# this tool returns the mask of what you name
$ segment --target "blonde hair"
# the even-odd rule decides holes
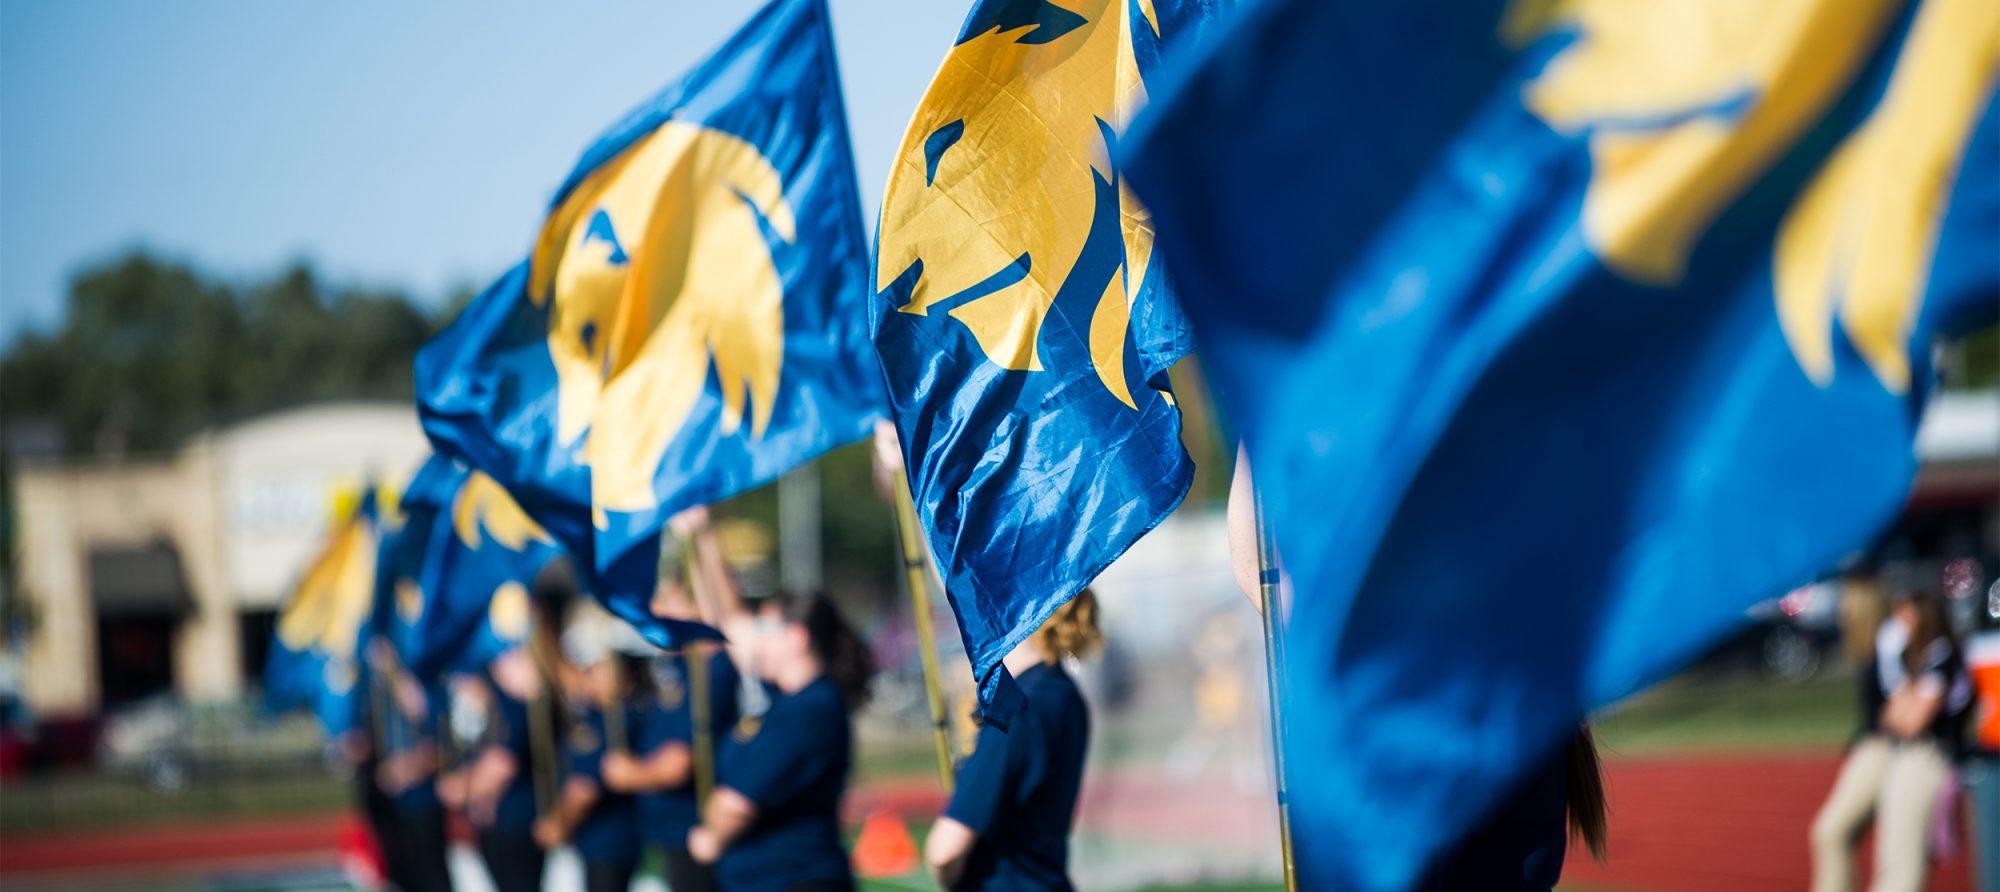
[[[1086,588],[1055,611],[1034,634],[1033,639],[1051,661],[1069,657],[1079,659],[1089,658],[1104,647],[1104,638],[1098,626],[1098,605],[1093,590]]]

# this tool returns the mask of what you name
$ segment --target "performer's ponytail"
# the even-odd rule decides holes
[[[1567,810],[1571,836],[1582,841],[1593,858],[1600,861],[1604,860],[1608,825],[1608,809],[1600,762],[1593,735],[1588,725],[1581,725],[1566,747],[1565,757],[1565,777],[1567,789]]]
[[[1104,639],[1098,625],[1098,606],[1093,590],[1086,588],[1068,602],[1059,607],[1034,634],[1035,641],[1051,661],[1067,658],[1086,659],[1104,647]]]
[[[871,695],[870,687],[877,669],[870,649],[829,600],[822,596],[779,595],[785,620],[802,625],[807,633],[813,650],[828,676],[843,694],[849,712],[857,711],[868,703]]]

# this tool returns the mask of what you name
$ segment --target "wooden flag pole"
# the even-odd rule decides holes
[[[525,704],[528,712],[530,779],[538,817],[551,814],[556,804],[556,762],[557,756],[553,710],[558,708],[553,687],[559,683],[540,624],[531,625],[528,653],[537,677],[537,689]]]
[[[926,552],[906,472],[899,461],[894,468],[895,505],[903,565],[912,606],[941,785],[947,797],[955,790],[948,713],[942,687],[925,570]]]
[[[1285,748],[1288,727],[1285,717],[1285,657],[1283,633],[1281,577],[1274,538],[1267,523],[1261,496],[1253,496],[1255,500],[1255,523],[1257,542],[1259,592],[1265,650],[1277,805],[1278,810],[1284,889],[1288,892],[1297,892],[1298,886],[1292,839]]]
[[[715,764],[712,719],[706,648],[691,643],[680,650],[684,668],[684,682],[688,688],[693,771],[697,809],[704,808],[715,783]],[[701,597],[695,563],[697,557],[691,539],[682,538],[679,545],[682,580],[688,596],[699,607],[705,603]]]
[[[368,681],[366,694],[369,704],[369,723],[372,755],[377,762],[388,757],[393,749],[392,730],[389,724],[388,710],[393,708],[393,703],[374,652],[371,641],[367,652],[363,655]]]

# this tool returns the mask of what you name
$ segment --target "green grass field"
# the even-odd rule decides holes
[[[1855,685],[1845,672],[1832,672],[1820,678],[1798,683],[1756,680],[1727,682],[1670,681],[1601,713],[1594,724],[1600,745],[1609,757],[1721,751],[1803,751],[1840,749],[1853,733],[1858,718]]]

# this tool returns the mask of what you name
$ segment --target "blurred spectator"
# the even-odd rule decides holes
[[[1872,815],[1876,826],[1874,890],[1921,890],[1928,873],[1929,841],[1938,798],[1949,782],[1972,692],[1961,650],[1949,626],[1942,601],[1934,593],[1904,591],[1893,599],[1890,614],[1877,630],[1873,660],[1863,664],[1863,728],[1811,830],[1814,892],[1838,892],[1855,888],[1853,849]]]

